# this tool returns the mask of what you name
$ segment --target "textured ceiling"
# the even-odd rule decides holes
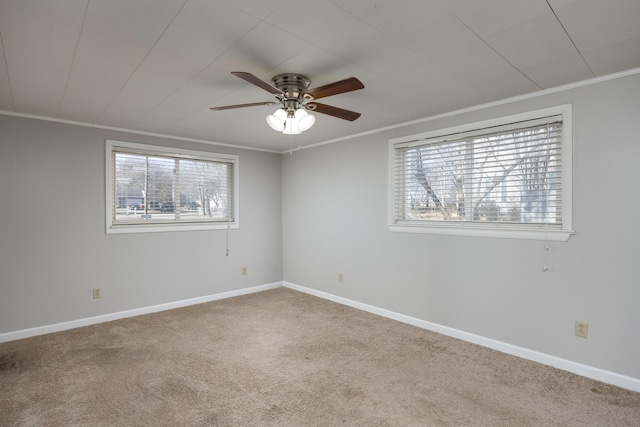
[[[331,140],[413,120],[625,70],[640,67],[640,0],[229,0],[0,0],[0,110],[11,112],[277,151]],[[265,106],[213,112],[208,107],[274,100],[270,93],[229,74],[233,71],[247,71],[267,81],[282,72],[306,74],[315,87],[355,75],[366,85],[364,90],[323,98],[323,103],[361,112],[360,118],[352,123],[319,113],[314,127],[300,135],[288,136],[269,129],[264,117],[275,109]]]

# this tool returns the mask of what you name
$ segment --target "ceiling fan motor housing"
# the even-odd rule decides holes
[[[309,78],[301,74],[289,73],[284,73],[275,76],[272,80],[274,86],[284,92],[283,105],[287,111],[295,111],[303,101],[303,97],[311,82]]]

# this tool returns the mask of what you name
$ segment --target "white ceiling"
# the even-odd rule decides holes
[[[0,110],[11,112],[277,151],[331,140],[413,120],[633,68],[640,67],[640,0],[145,0],[0,0]],[[318,113],[315,126],[301,135],[289,136],[270,130],[264,118],[275,109],[265,106],[213,112],[208,107],[275,100],[271,94],[232,75],[230,71],[247,71],[269,82],[274,75],[285,72],[306,74],[313,88],[355,75],[366,85],[363,90],[323,98],[321,102],[363,113],[354,123]]]

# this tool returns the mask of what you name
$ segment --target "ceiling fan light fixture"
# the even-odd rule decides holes
[[[285,123],[287,120],[287,112],[283,109],[280,108],[272,114],[267,116],[266,120],[270,127],[275,130],[280,132],[285,130]]]
[[[270,127],[275,130],[290,135],[299,134],[311,128],[315,122],[315,116],[311,115],[304,108],[300,107],[296,109],[297,110],[280,108],[272,114],[267,116],[266,120]]]

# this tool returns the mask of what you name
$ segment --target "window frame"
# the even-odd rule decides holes
[[[187,231],[226,229],[239,229],[239,156],[205,151],[190,150],[167,146],[162,146],[106,139],[105,144],[105,170],[106,234]],[[215,161],[233,164],[232,183],[233,192],[232,196],[233,204],[233,221],[209,221],[162,223],[114,223],[113,216],[114,200],[113,196],[114,174],[113,153],[120,150],[136,154],[154,156],[166,156],[191,160]]]
[[[559,241],[567,241],[571,235],[575,233],[572,227],[572,140],[572,104],[566,104],[512,115],[499,117],[392,139],[389,140],[388,171],[388,226],[390,231],[395,232],[421,233],[447,235],[488,237]],[[561,228],[551,229],[541,224],[485,223],[466,221],[443,221],[397,222],[395,218],[396,186],[395,179],[396,175],[395,166],[396,146],[404,144],[423,140],[440,138],[449,135],[478,131],[482,129],[508,125],[520,122],[540,119],[548,116],[562,116],[563,134],[561,143],[562,155],[561,183],[562,187],[562,221]]]

